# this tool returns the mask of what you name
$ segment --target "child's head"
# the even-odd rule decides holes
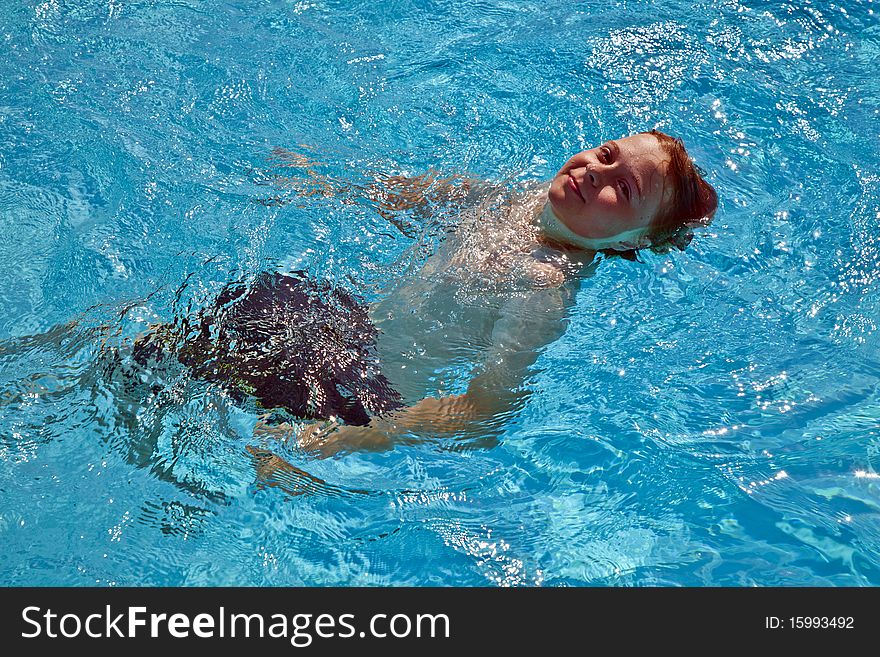
[[[542,223],[548,237],[575,246],[596,250],[625,251],[649,247],[657,251],[665,251],[674,246],[684,248],[689,240],[688,228],[708,222],[718,204],[715,190],[701,177],[691,161],[681,141],[655,130],[620,139],[609,141],[595,148],[576,154],[564,164],[551,183],[548,198],[555,222],[544,219]]]

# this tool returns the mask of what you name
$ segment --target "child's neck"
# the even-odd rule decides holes
[[[552,246],[566,250],[577,249],[596,252],[609,249],[614,250],[627,250],[621,245],[629,241],[637,242],[644,234],[644,229],[637,229],[620,233],[609,238],[597,239],[584,237],[576,234],[567,227],[554,213],[550,202],[547,200],[536,216],[535,220],[540,232],[540,238]]]
[[[538,238],[547,245],[562,251],[596,251],[589,243],[588,239],[574,234],[556,215],[549,201],[545,197],[544,204],[539,209],[534,221],[538,227]]]

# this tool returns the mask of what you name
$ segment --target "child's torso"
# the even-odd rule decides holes
[[[493,329],[506,310],[537,295],[559,297],[558,304],[552,303],[548,312],[557,313],[560,325],[577,285],[577,274],[585,264],[541,243],[533,219],[546,197],[546,188],[542,184],[516,194],[494,193],[465,211],[459,226],[427,261],[417,277],[394,288],[384,299],[373,306],[371,314],[379,330],[378,345],[384,372],[408,401],[415,401],[427,395],[440,395],[460,393],[472,369],[493,343]]]

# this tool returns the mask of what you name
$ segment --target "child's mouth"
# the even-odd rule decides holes
[[[586,201],[581,192],[574,178],[569,174],[568,181],[569,185],[582,201],[586,204]]]

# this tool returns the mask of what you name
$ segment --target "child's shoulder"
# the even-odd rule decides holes
[[[526,276],[537,288],[543,288],[560,287],[565,283],[566,277],[563,268],[553,262],[549,262],[536,259],[531,259],[524,267]]]

